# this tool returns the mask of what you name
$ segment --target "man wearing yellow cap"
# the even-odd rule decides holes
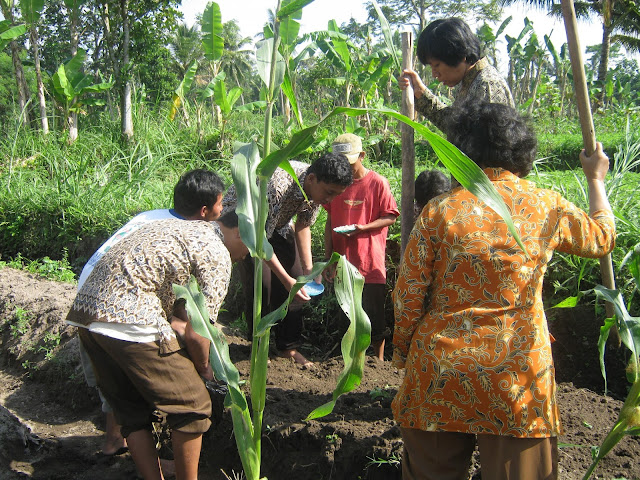
[[[399,214],[396,202],[392,194],[387,179],[372,170],[365,168],[361,161],[365,158],[361,137],[346,132],[336,138],[332,146],[333,152],[345,155],[351,165],[353,176],[353,183],[329,203],[323,205],[328,214],[325,229],[325,257],[329,258],[334,251],[344,255],[358,269],[365,279],[362,301],[364,309],[371,321],[373,354],[380,360],[384,361],[384,349],[387,330],[384,312],[386,292],[386,271],[385,264],[388,227],[394,223]],[[325,277],[330,282],[335,275],[335,269],[326,270]],[[338,228],[339,233],[333,229],[346,226],[350,228]]]

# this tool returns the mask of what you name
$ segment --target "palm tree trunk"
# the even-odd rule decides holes
[[[123,77],[123,82],[121,104],[121,133],[124,140],[128,143],[133,137],[132,105],[131,94],[132,93],[131,86],[130,73],[126,68],[129,62],[129,50],[130,36],[128,10],[129,0],[121,0],[121,14],[123,22],[123,43],[122,64],[125,68],[123,73],[122,68],[120,72]]]
[[[70,10],[70,31],[71,51],[71,55],[75,56],[77,52],[79,41],[78,25],[79,21],[79,15],[78,8]],[[77,115],[76,111],[69,114],[67,121],[69,130],[68,144],[74,143],[78,136]]]
[[[109,5],[106,1],[104,4],[104,8],[101,12],[102,19],[104,24],[104,38],[105,48],[108,53],[108,57],[115,79],[119,78],[119,66],[115,54],[115,48],[113,39],[113,35],[111,30],[109,9]],[[107,91],[107,101],[109,116],[112,121],[116,121],[116,113],[114,105],[114,101],[111,89]]]
[[[37,31],[33,25],[30,32],[30,39],[33,50],[35,68],[37,83],[37,92],[38,96],[41,120],[41,126],[43,134],[46,135],[49,133],[49,129],[45,96],[42,78],[40,62]]]
[[[531,96],[531,102],[528,108],[527,112],[530,117],[533,112],[534,107],[538,89],[541,82],[541,76],[544,64],[544,61],[541,57],[541,62],[538,66],[537,72],[533,89]]]
[[[612,26],[603,25],[603,37],[601,47],[601,57],[598,72],[598,83],[601,89],[597,99],[597,106],[603,105],[605,96],[605,88],[610,52],[610,38],[612,30]]]
[[[18,102],[20,110],[20,115],[23,116],[23,120],[24,124],[29,124],[29,114],[27,108],[27,104],[29,97],[29,92],[26,83],[23,66],[19,56],[20,49],[16,41],[11,41],[10,46],[16,81],[18,92]]]

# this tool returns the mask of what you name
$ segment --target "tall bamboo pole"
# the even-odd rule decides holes
[[[403,123],[401,126],[402,160],[402,186],[401,209],[402,213],[401,222],[401,251],[404,252],[411,231],[413,227],[414,214],[415,180],[415,161],[414,132],[413,128]],[[412,31],[401,33],[402,43],[402,69],[413,69],[413,52]],[[402,114],[412,120],[415,118],[414,104],[414,93],[411,84],[402,93]]]
[[[595,131],[591,112],[588,92],[585,75],[583,57],[577,32],[577,20],[573,0],[561,0],[561,4],[568,44],[574,83],[575,94],[580,121],[584,147],[587,155],[591,155],[596,150],[596,142]],[[603,285],[609,289],[615,289],[615,278],[610,254],[600,259],[601,279]],[[615,314],[613,305],[608,302],[605,304],[607,317],[611,317]],[[615,329],[612,340],[620,345],[620,337]]]

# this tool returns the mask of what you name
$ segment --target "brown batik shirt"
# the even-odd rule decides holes
[[[321,205],[306,200],[300,188],[293,178],[283,169],[277,168],[268,183],[267,192],[268,209],[269,209],[265,227],[267,238],[271,238],[275,230],[286,237],[290,231],[289,224],[293,217],[296,216],[296,224],[300,227],[310,226],[315,222]],[[237,194],[234,184],[228,190],[223,200],[223,213],[237,207]],[[291,161],[290,163],[297,176],[300,186],[304,185],[309,164],[297,161]]]
[[[176,336],[169,323],[176,298],[173,292],[172,284],[187,285],[191,275],[195,277],[203,294],[211,321],[215,321],[228,290],[232,264],[228,251],[224,245],[219,227],[213,222],[168,219],[151,222],[114,245],[98,262],[78,293],[67,317],[67,322],[88,327],[95,322],[135,325],[145,329],[156,329],[161,351],[172,351],[176,349]]]
[[[514,103],[508,85],[495,68],[489,64],[487,58],[483,57],[467,72],[458,86],[454,102],[449,106],[443,103],[434,93],[427,89],[420,98],[415,100],[415,109],[430,120],[444,133],[448,135],[448,128],[447,123],[450,117],[451,109],[465,102],[483,102],[498,103],[514,107]]]

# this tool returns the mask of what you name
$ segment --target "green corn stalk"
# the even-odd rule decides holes
[[[625,435],[640,435],[640,317],[632,317],[627,310],[621,293],[617,290],[611,290],[599,285],[594,290],[597,296],[611,303],[615,310],[615,317],[607,319],[602,327],[598,344],[600,353],[600,363],[606,386],[606,375],[604,367],[604,348],[610,329],[616,326],[622,341],[632,353],[627,371],[627,378],[633,384],[620,411],[618,419],[600,446],[595,457],[584,476],[582,480],[587,480],[591,476],[599,462]],[[637,245],[625,258],[623,265],[627,263],[636,283],[636,289],[640,283],[640,249]]]

